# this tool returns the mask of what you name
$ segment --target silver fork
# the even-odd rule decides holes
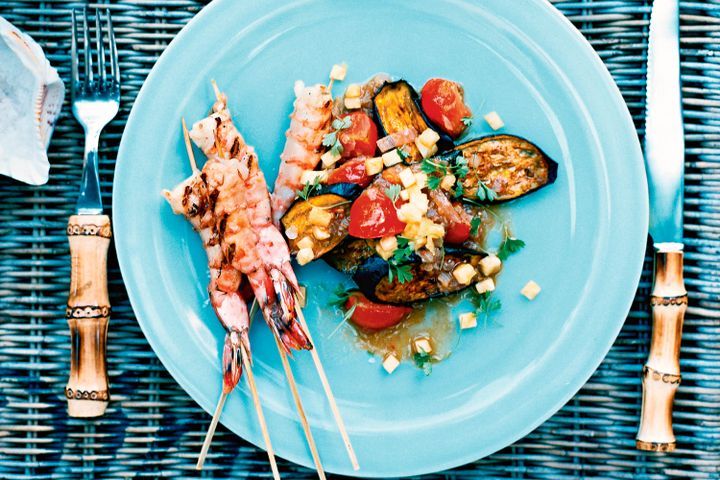
[[[85,154],[81,186],[75,214],[70,217],[67,230],[71,256],[71,283],[66,313],[71,335],[71,351],[70,374],[65,391],[68,402],[68,415],[75,417],[93,417],[103,415],[109,401],[109,390],[106,360],[106,346],[110,309],[107,286],[107,256],[111,235],[110,217],[103,214],[98,165],[98,144],[101,131],[118,112],[120,96],[120,77],[116,44],[109,11],[105,12],[106,18],[107,52],[104,38],[100,11],[95,10],[95,45],[94,64],[87,11],[83,9],[82,16],[83,53],[81,59],[78,52],[78,24],[75,10],[72,11],[72,34],[71,47],[72,69],[72,108],[74,115],[85,131]]]

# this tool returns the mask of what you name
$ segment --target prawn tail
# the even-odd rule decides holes
[[[223,369],[223,393],[228,394],[237,386],[242,374],[242,349],[241,342],[243,342],[240,332],[234,331],[227,331],[225,338],[222,361]]]

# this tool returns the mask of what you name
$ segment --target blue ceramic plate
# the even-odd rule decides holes
[[[200,13],[167,48],[142,88],[127,125],[117,162],[113,204],[116,247],[129,295],[140,325],[160,359],[178,382],[209,413],[220,394],[220,348],[224,333],[206,300],[207,267],[200,241],[182,217],[173,215],[159,193],[189,175],[180,129],[180,117],[193,121],[204,116],[212,102],[211,78],[229,94],[231,112],[248,142],[256,147],[269,182],[274,181],[292,106],[294,81],[325,82],[331,65],[345,60],[349,66],[347,82],[360,82],[380,70],[407,79],[418,88],[431,76],[447,77],[464,83],[468,103],[478,115],[494,110],[506,121],[505,131],[530,138],[561,164],[556,184],[508,205],[516,236],[526,241],[528,247],[509,260],[496,293],[504,305],[495,325],[463,333],[452,357],[436,366],[427,379],[415,366],[403,364],[391,377],[367,353],[355,348],[344,333],[328,338],[340,319],[326,303],[338,283],[349,281],[321,262],[297,269],[301,282],[310,287],[306,315],[362,466],[357,475],[384,477],[425,473],[453,467],[483,457],[522,438],[565,404],[597,368],[619,331],[630,306],[640,274],[647,234],[647,193],[641,153],[631,118],[615,84],[592,48],[560,13],[543,0],[421,1],[216,1]],[[270,333],[262,321],[255,322],[251,331],[257,380],[275,449],[280,456],[310,467],[311,461]],[[308,354],[299,353],[293,363],[303,400],[326,468],[332,472],[354,475]],[[263,444],[245,382],[227,401],[222,423],[257,446]],[[544,287],[536,301],[528,302],[518,292],[530,278]],[[492,133],[480,119],[473,126],[473,136]]]

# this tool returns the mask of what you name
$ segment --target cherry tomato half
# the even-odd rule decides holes
[[[378,132],[377,127],[372,119],[365,113],[361,111],[357,111],[342,116],[341,118],[345,118],[349,117],[351,121],[350,127],[339,132],[338,138],[343,147],[342,158],[352,158],[360,156],[373,156],[376,149],[376,143],[378,139]]]
[[[391,199],[382,191],[378,188],[369,187],[353,203],[350,210],[350,221],[348,231],[350,235],[359,238],[379,238],[390,235],[400,234],[405,229],[405,223],[398,219],[396,209]]]
[[[351,319],[352,322],[361,327],[370,330],[381,330],[395,325],[399,323],[413,311],[412,307],[399,306],[372,302],[359,292],[350,295],[345,305],[346,311],[355,306]]]
[[[471,117],[472,113],[464,102],[463,94],[463,90],[460,84],[452,81],[438,78],[432,78],[426,82],[421,91],[421,103],[423,111],[432,122],[446,133],[456,139],[466,128],[463,118]]]
[[[461,244],[469,238],[470,234],[471,228],[470,224],[461,222],[448,225],[445,238],[444,237],[445,242],[452,244]]]
[[[336,168],[330,171],[326,183],[330,185],[340,183],[350,183],[359,185],[365,187],[369,185],[372,180],[373,176],[367,176],[365,168],[365,163],[366,157],[358,157],[348,161]]]

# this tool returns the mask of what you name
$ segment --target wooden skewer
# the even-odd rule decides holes
[[[195,159],[193,150],[191,142],[189,136],[189,132],[187,128],[186,123],[183,116],[181,120],[183,130],[183,134],[187,153],[193,173],[197,173],[199,170]]]
[[[202,470],[204,463],[206,457],[219,420],[220,415],[228,394],[223,391],[219,399],[214,413],[203,443],[196,465],[196,470]]]
[[[310,352],[325,393],[336,423],[339,430],[353,468],[356,472],[360,467],[355,452],[349,437],[343,420],[337,405],[321,361],[317,352],[317,346],[313,340],[301,309],[297,308],[298,318],[308,338],[314,347]],[[295,295],[296,302],[300,303],[299,297]]]
[[[286,353],[281,344],[277,336],[273,334],[278,351],[280,355],[283,366],[293,397],[296,407],[305,435],[318,475],[321,480],[325,480],[325,474],[309,424],[302,404],[294,377]]]
[[[246,377],[252,396],[261,429],[274,479],[276,480],[280,480],[280,476],[277,465],[267,426],[262,409],[256,387],[252,370],[249,359],[249,355],[245,348],[245,346],[241,344],[243,365],[244,365],[246,373]]]

